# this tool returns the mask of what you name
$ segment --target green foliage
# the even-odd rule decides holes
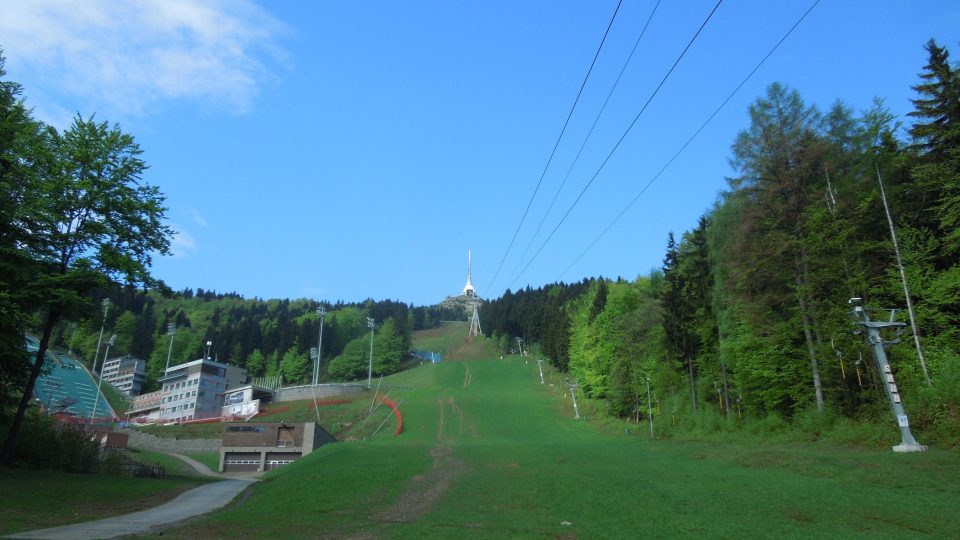
[[[570,371],[577,379],[586,397],[606,400],[609,412],[617,416],[646,417],[645,408],[641,406],[641,394],[645,402],[646,386],[644,379],[652,374],[662,353],[660,346],[660,315],[656,301],[647,280],[642,278],[634,282],[597,282],[582,300],[570,304],[569,308],[572,313],[570,347]],[[599,294],[605,296],[602,309],[593,316]]]
[[[256,377],[261,377],[265,374],[266,368],[265,358],[263,354],[259,349],[254,349],[247,358],[245,365],[249,375]]]
[[[389,318],[377,329],[374,338],[372,374],[375,376],[388,375],[397,371],[401,363],[406,357],[410,349],[410,343],[409,338],[399,331],[395,319]],[[355,380],[363,378],[367,375],[370,369],[370,335],[359,337],[348,343],[343,352],[329,363],[328,372],[331,377],[338,380]]]
[[[280,370],[286,383],[295,384],[306,382],[307,378],[309,364],[309,360],[306,355],[298,354],[292,349],[285,352],[280,362]]]
[[[99,464],[99,444],[92,440],[80,424],[57,424],[52,417],[41,414],[37,408],[33,408],[25,419],[16,450],[17,460],[14,464],[30,468],[77,473],[97,472]]]
[[[17,201],[17,215],[0,216],[12,242],[0,247],[9,248],[35,272],[24,282],[19,294],[42,312],[39,348],[29,372],[0,457],[5,463],[12,461],[17,437],[55,327],[63,317],[74,317],[91,308],[91,295],[111,282],[121,281],[129,285],[154,283],[148,273],[153,254],[168,254],[172,230],[162,223],[165,216],[164,198],[157,188],[142,182],[141,175],[147,166],[140,158],[141,150],[132,137],[114,126],[78,115],[69,128],[62,133],[49,126],[23,154],[12,157],[28,169],[16,186],[6,182],[0,185],[0,199]],[[13,290],[7,277],[0,292]]]
[[[738,172],[710,212],[678,239],[669,235],[662,272],[644,280],[655,292],[630,291],[639,304],[624,302],[624,284],[600,279],[506,293],[486,308],[484,329],[498,336],[518,336],[540,343],[554,365],[573,373],[587,398],[604,400],[611,414],[638,418],[638,376],[649,376],[655,400],[670,412],[675,433],[724,433],[734,425],[761,433],[784,432],[804,438],[877,439],[875,426],[893,427],[869,347],[852,330],[847,299],[863,297],[869,306],[905,307],[904,286],[894,261],[890,231],[877,180],[883,180],[933,384],[927,387],[911,338],[888,349],[898,386],[919,438],[955,445],[960,437],[955,375],[960,337],[960,74],[944,48],[931,41],[925,46],[930,56],[917,87],[910,142],[898,141],[900,127],[879,98],[861,113],[838,101],[824,112],[803,100],[798,92],[775,82],[749,108],[749,121],[732,146],[732,163]],[[651,297],[658,301],[654,309],[636,309]],[[661,322],[653,329],[645,318],[651,313]]]

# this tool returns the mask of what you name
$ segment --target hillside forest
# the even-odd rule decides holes
[[[163,371],[169,353],[171,365],[201,358],[207,354],[207,341],[211,342],[209,356],[219,361],[245,367],[251,377],[282,378],[284,386],[312,381],[313,365],[311,353],[320,340],[320,303],[312,300],[275,300],[245,299],[234,293],[223,294],[201,289],[162,293],[118,287],[105,296],[110,305],[105,319],[101,312],[78,323],[64,323],[57,328],[53,340],[59,349],[70,351],[85,359],[94,358],[101,325],[117,337],[110,357],[127,354],[147,360],[148,376],[152,388]],[[436,307],[416,307],[397,301],[368,301],[363,302],[324,304],[321,364],[321,380],[347,381],[367,377],[371,333],[366,318],[372,318],[376,325],[373,334],[374,355],[373,372],[376,376],[395,373],[406,360],[411,347],[411,332],[437,326],[441,320],[464,318],[461,311],[452,312]]]
[[[930,58],[915,84],[914,108],[905,126],[877,100],[869,110],[857,111],[838,101],[825,110],[804,101],[799,92],[776,82],[749,106],[749,123],[733,141],[730,160],[737,173],[715,203],[689,231],[667,237],[662,266],[632,280],[600,278],[507,292],[483,310],[483,328],[508,348],[511,336],[523,336],[560,370],[569,370],[587,396],[603,402],[610,414],[639,420],[647,415],[647,378],[667,427],[713,430],[738,421],[779,426],[793,422],[881,422],[897,433],[872,354],[851,318],[850,298],[862,297],[872,318],[887,320],[893,307],[896,320],[906,322],[906,333],[887,350],[912,427],[926,440],[955,445],[960,442],[960,89],[960,71],[949,62],[948,51],[931,40],[926,46]],[[905,294],[881,190],[882,181],[913,306],[922,360],[910,329]]]
[[[857,111],[840,101],[824,108],[805,102],[799,92],[776,82],[749,106],[745,127],[732,143],[730,160],[736,172],[714,204],[689,231],[667,237],[662,266],[632,279],[595,278],[506,292],[482,305],[481,327],[506,353],[520,336],[531,350],[579,383],[579,391],[616,417],[643,421],[648,413],[647,384],[661,420],[658,430],[722,430],[741,424],[776,429],[798,423],[890,424],[890,412],[870,350],[852,322],[848,300],[860,296],[875,317],[890,317],[882,308],[906,308],[905,281],[914,310],[921,357],[910,329],[887,351],[912,425],[924,441],[960,444],[960,71],[950,63],[948,50],[932,41],[925,46],[930,58],[914,83],[914,108],[907,119],[894,118],[879,99],[867,110]],[[374,375],[393,373],[407,359],[413,331],[464,318],[465,313],[386,300],[355,303],[252,299],[200,289],[172,292],[149,274],[150,256],[170,250],[161,193],[136,181],[145,167],[133,138],[106,124],[78,116],[63,134],[31,118],[15,82],[2,85],[0,204],[0,333],[2,420],[6,425],[19,398],[21,420],[39,371],[22,348],[24,331],[40,336],[41,345],[69,351],[91,364],[101,334],[117,336],[110,356],[130,355],[146,359],[153,388],[169,356],[172,364],[204,357],[209,340],[211,358],[246,367],[253,377],[282,375],[286,385],[311,380],[310,350],[320,338],[319,306],[324,306],[321,380],[350,380],[366,376],[370,339],[367,317],[374,318]],[[112,166],[93,182],[83,161],[102,149]],[[77,210],[105,215],[90,231],[71,228]],[[906,310],[893,315],[907,323]]]

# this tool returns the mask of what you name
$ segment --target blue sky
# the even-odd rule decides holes
[[[732,140],[747,124],[746,107],[774,80],[797,89],[808,102],[827,109],[837,98],[860,111],[882,96],[892,113],[904,116],[926,56],[922,45],[932,36],[960,57],[960,2],[823,0],[796,31],[612,229],[575,265],[578,256],[654,175],[813,2],[725,1],[565,222],[528,267],[527,261],[594,173],[711,9],[714,1],[661,1],[634,57],[536,240],[531,239],[656,1],[625,0],[536,199],[498,278],[493,277],[531,196],[617,1],[355,2],[152,1],[119,3],[110,0],[6,2],[0,23],[0,46],[6,51],[8,78],[22,83],[36,117],[64,129],[76,112],[116,123],[136,137],[150,166],[144,178],[167,194],[169,223],[178,231],[173,255],[155,259],[154,273],[174,288],[198,287],[247,296],[358,300],[373,296],[429,305],[459,292],[464,284],[467,248],[473,249],[473,282],[482,296],[497,297],[506,289],[599,276],[632,278],[661,264],[667,233],[688,230],[724,189]]]

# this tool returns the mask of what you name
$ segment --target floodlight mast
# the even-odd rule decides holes
[[[322,341],[324,321],[326,312],[324,306],[320,305],[317,309],[316,312],[320,319],[320,325],[318,338],[317,355],[314,368],[313,385],[316,386],[319,382],[319,373],[321,361]]]
[[[103,318],[96,348],[93,366],[93,371],[95,374],[96,371],[100,348],[104,331],[106,319],[108,314],[111,303],[109,298],[105,298],[102,302],[103,310]]]
[[[168,325],[168,329],[167,334],[170,338],[170,343],[169,343],[167,360],[164,375],[169,369],[172,352],[172,348],[174,337],[176,333],[176,323],[170,322]]]
[[[897,388],[891,368],[885,353],[884,346],[898,343],[900,340],[885,341],[881,335],[881,329],[890,328],[897,328],[901,330],[905,327],[907,323],[894,321],[896,310],[891,310],[890,322],[872,321],[866,311],[861,298],[852,298],[849,302],[852,307],[852,314],[856,323],[866,329],[866,341],[871,345],[884,388],[894,415],[901,433],[901,444],[891,447],[896,452],[918,452],[925,451],[927,447],[918,443],[913,436],[909,427],[909,421],[901,402],[901,398]]]
[[[98,379],[97,390],[94,407],[91,416],[90,423],[92,424],[95,420],[99,402],[99,398],[101,394],[102,378],[102,372]],[[110,347],[115,343],[116,334],[112,334],[106,344],[106,348],[103,363],[105,363],[109,354]]]
[[[367,324],[371,331],[370,344],[369,364],[368,371],[368,390],[372,388],[372,367],[373,347],[374,331],[376,324],[373,318],[367,316]]]
[[[544,360],[542,359],[538,359],[537,362],[538,362],[539,372],[541,381],[541,385],[545,383],[544,378],[542,367]]]

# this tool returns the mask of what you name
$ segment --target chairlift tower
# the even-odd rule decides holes
[[[852,306],[852,313],[856,323],[866,329],[866,342],[871,345],[884,388],[901,433],[901,444],[892,447],[894,452],[919,452],[926,451],[927,447],[918,443],[913,436],[909,427],[909,421],[902,404],[900,395],[885,352],[885,346],[896,344],[901,341],[898,337],[892,340],[884,340],[881,334],[881,330],[889,328],[895,328],[899,337],[907,323],[894,320],[897,310],[890,310],[890,316],[889,321],[872,321],[864,307],[862,298],[852,298],[849,302]]]

